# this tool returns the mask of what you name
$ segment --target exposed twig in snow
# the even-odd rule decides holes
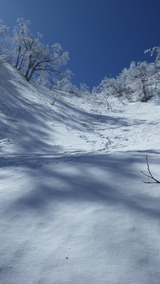
[[[147,174],[142,171],[140,172],[147,177],[153,181],[142,181],[145,183],[160,183],[160,180],[158,180],[153,176],[151,172],[149,163],[148,159],[148,155],[146,155],[146,161],[148,174]]]
[[[53,100],[54,101],[50,104],[53,105],[54,105],[59,96],[59,93],[57,93],[57,94]]]

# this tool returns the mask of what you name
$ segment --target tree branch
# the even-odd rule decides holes
[[[160,185],[160,180],[157,180],[153,175],[151,172],[148,159],[148,155],[146,155],[146,161],[148,174],[144,173],[146,172],[141,171],[142,174],[148,178],[152,180],[154,181],[142,181],[145,183],[159,183]]]

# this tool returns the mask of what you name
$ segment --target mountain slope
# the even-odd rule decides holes
[[[158,178],[159,172],[160,149],[159,144],[159,106],[157,102],[124,104],[116,99],[109,99],[110,109],[108,109],[108,102],[103,103],[96,98],[74,97],[61,92],[55,101],[57,94],[46,89],[28,84],[10,65],[2,65],[0,69],[0,126],[1,132],[0,143],[1,147],[0,162],[0,244],[0,283],[5,284],[29,283],[50,284],[72,283],[80,284],[93,283],[91,284],[121,283],[126,284],[159,283],[160,275],[159,267],[160,261],[160,228],[159,224],[160,208],[160,189],[157,184],[146,184],[142,182],[145,177],[141,174],[141,170],[146,171],[145,157],[148,153],[152,171]]]

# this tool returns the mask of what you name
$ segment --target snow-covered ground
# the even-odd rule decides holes
[[[158,97],[147,103],[124,103],[114,99],[102,100],[94,98],[76,97],[61,92],[55,101],[57,94],[48,90],[28,84],[17,72],[8,65],[0,65],[0,72],[0,284],[7,284],[137,284],[160,284],[160,186],[156,184],[143,183],[147,178],[141,174],[141,170],[147,173],[145,157],[147,153],[153,175],[160,179],[159,171],[160,167],[160,106]]]

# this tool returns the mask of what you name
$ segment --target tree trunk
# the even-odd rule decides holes
[[[17,68],[19,63],[21,52],[21,45],[20,45],[18,50],[18,54],[15,66],[15,68]]]
[[[26,72],[25,75],[26,80],[29,81],[28,79],[29,77],[29,72],[31,68],[29,64]]]
[[[21,70],[23,66],[24,59],[22,58],[20,65],[18,68],[18,70]]]
[[[34,68],[33,68],[28,78],[27,77],[27,81],[30,81],[36,69]]]

